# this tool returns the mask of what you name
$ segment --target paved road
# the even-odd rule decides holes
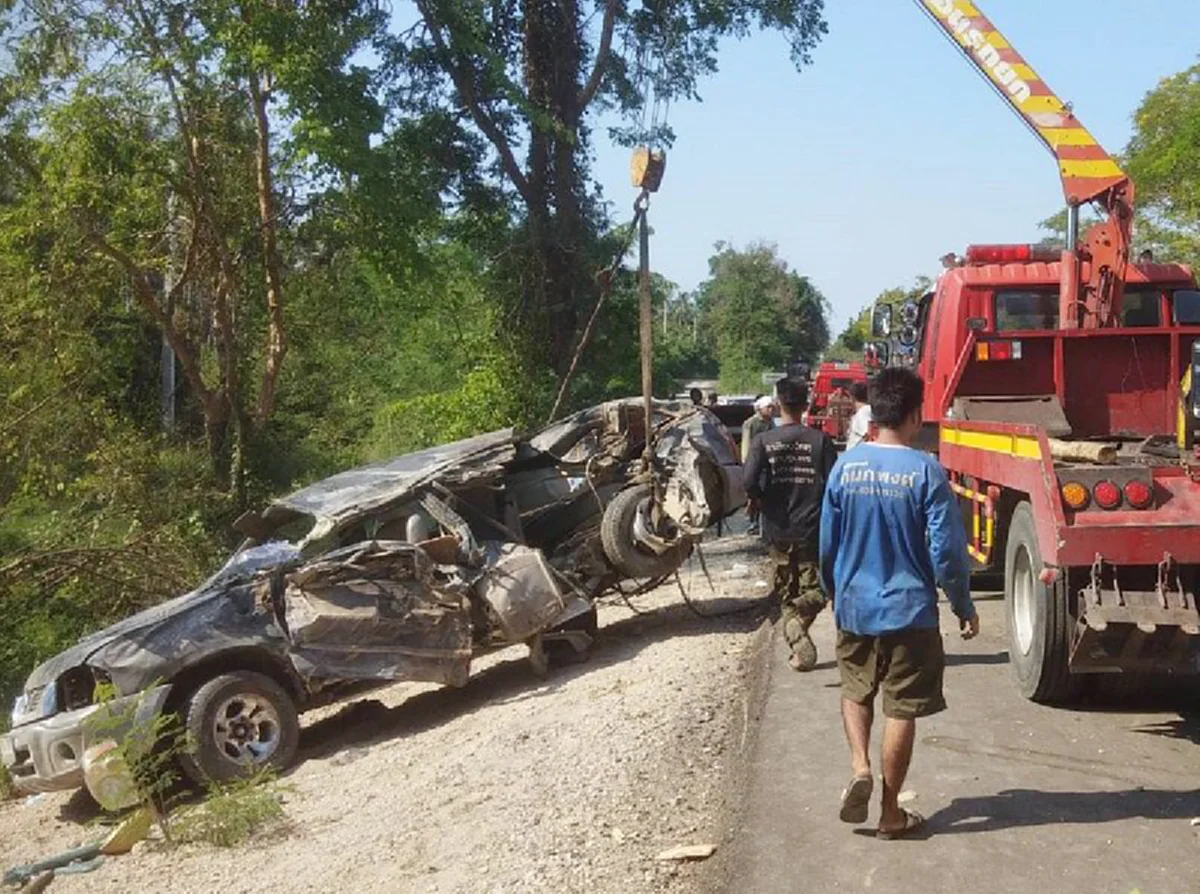
[[[930,819],[924,840],[885,842],[871,836],[879,807],[873,803],[870,825],[860,829],[837,822],[837,799],[850,771],[840,722],[837,672],[832,663],[833,621],[826,611],[813,629],[822,662],[812,674],[795,674],[787,666],[777,639],[743,822],[733,842],[733,886],[741,894],[846,891],[999,894],[1031,891],[1190,894],[1200,891],[1200,827],[1190,824],[1200,813],[1200,715],[1166,709],[1135,713],[1109,708],[1071,711],[1046,708],[1023,701],[1011,683],[1006,662],[1003,603],[997,598],[978,600],[984,633],[969,644],[958,638],[956,622],[943,605],[943,629],[949,655],[946,689],[949,711],[919,723],[917,750],[906,788],[918,794],[910,805]]]

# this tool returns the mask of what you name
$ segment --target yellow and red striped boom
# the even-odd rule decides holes
[[[1068,205],[1077,205],[1096,199],[1117,185],[1129,181],[1126,174],[1075,117],[1069,107],[1061,101],[971,0],[916,0],[1023,119],[1056,157]]]

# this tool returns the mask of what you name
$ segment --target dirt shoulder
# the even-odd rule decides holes
[[[704,550],[717,592],[711,591],[694,559],[683,576],[700,612],[744,610],[717,618],[700,618],[685,605],[674,582],[631,601],[641,614],[618,602],[601,610],[602,635],[591,661],[537,678],[519,648],[481,659],[469,684],[460,690],[402,684],[305,718],[300,765],[285,779],[287,825],[235,850],[184,847],[167,852],[151,844],[106,863],[92,874],[57,879],[54,891],[301,891],[421,892],[706,890],[720,882],[759,705],[768,629],[762,604],[763,559],[745,538],[725,538]],[[0,807],[0,863],[5,867],[51,855],[91,837],[76,811],[80,799],[57,794],[28,807],[19,802]],[[678,844],[718,844],[716,857],[699,863],[660,863],[655,855]]]

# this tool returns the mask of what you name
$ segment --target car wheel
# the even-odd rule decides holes
[[[216,677],[203,685],[189,699],[185,713],[185,725],[191,750],[180,758],[183,770],[194,783],[201,786],[243,778],[268,767],[278,770],[286,768],[294,758],[299,742],[299,721],[295,701],[276,681],[262,674],[248,671],[237,671]]]
[[[691,543],[684,540],[660,555],[639,545],[635,535],[635,521],[640,507],[651,498],[651,488],[648,484],[625,489],[617,494],[605,509],[601,524],[601,543],[607,558],[620,573],[629,578],[640,579],[656,578],[670,573],[680,566],[690,551]]]
[[[1005,554],[1005,599],[1010,642],[1009,651],[1011,665],[1022,695],[1036,702],[1053,703],[1069,700],[1079,690],[1078,679],[1071,675],[1068,668],[1071,620],[1067,602],[1067,575],[1065,571],[1053,585],[1044,584],[1040,578],[1043,568],[1030,503],[1024,501],[1015,507],[1010,524]]]

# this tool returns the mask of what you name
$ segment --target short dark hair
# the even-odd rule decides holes
[[[890,367],[881,371],[872,379],[869,389],[869,400],[873,421],[882,428],[897,429],[915,412],[920,410],[923,400],[923,381],[910,370],[898,367]]]
[[[851,385],[850,391],[851,397],[858,403],[868,403],[868,386],[866,382],[856,382]]]
[[[776,385],[776,394],[778,401],[782,407],[790,412],[804,411],[808,403],[808,389],[806,383],[796,378],[788,377],[778,381]]]
[[[703,399],[703,394],[699,388],[694,387],[689,390],[689,398],[695,403],[701,403]]]

